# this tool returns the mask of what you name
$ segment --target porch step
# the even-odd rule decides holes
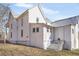
[[[49,49],[51,49],[57,51],[64,49],[63,48],[64,41],[60,40],[61,41],[56,40],[55,42],[54,40],[48,48]]]

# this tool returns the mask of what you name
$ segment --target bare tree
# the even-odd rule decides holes
[[[0,28],[4,31],[5,31],[6,36],[5,34],[4,38],[5,36],[4,43],[5,44],[6,43],[7,35],[7,27],[5,26],[9,19],[10,9],[8,6],[10,5],[8,4],[0,4]]]

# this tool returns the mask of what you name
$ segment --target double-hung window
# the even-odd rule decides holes
[[[38,28],[33,28],[33,32],[39,32],[39,28],[37,27]]]

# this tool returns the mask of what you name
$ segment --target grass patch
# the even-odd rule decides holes
[[[3,45],[5,44],[0,44],[0,55],[3,56],[79,56],[79,50],[72,50],[74,51],[64,50],[60,51],[46,50],[37,48],[31,47],[20,45],[9,44]]]

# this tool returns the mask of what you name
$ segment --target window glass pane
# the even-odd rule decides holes
[[[74,33],[74,29],[72,29],[72,33]]]
[[[49,32],[49,28],[47,26],[47,32]]]
[[[35,32],[35,28],[33,28],[33,32]]]
[[[21,37],[23,37],[23,30],[21,30]]]
[[[49,29],[47,29],[47,32],[49,32]]]
[[[0,37],[1,39],[1,35],[0,33]]]
[[[12,31],[11,33],[11,39],[12,37]]]
[[[37,24],[39,21],[38,17],[36,20]]]
[[[37,32],[39,32],[39,28],[37,28]]]

